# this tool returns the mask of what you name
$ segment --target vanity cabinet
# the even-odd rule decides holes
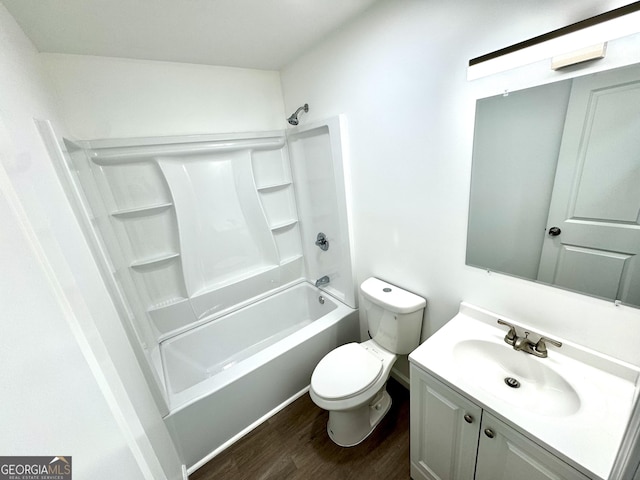
[[[474,480],[476,456],[482,413],[482,409],[462,396],[442,384],[411,364],[410,414],[411,420],[410,442],[411,474],[414,480],[426,479],[433,480]]]
[[[516,478],[520,480],[544,480],[548,479],[587,480],[588,478],[569,465],[484,410],[482,421],[478,450],[475,480],[506,480]]]
[[[474,403],[412,364],[411,369],[411,430],[410,434],[411,476],[413,480],[513,480],[590,480],[569,465]]]

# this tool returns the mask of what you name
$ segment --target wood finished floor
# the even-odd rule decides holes
[[[366,479],[405,480],[410,479],[409,448],[409,391],[390,378],[387,388],[392,398],[392,407],[383,420],[369,437],[358,446],[347,448],[339,447],[330,440],[326,431],[328,413],[315,405],[307,393],[191,475],[189,480],[362,480]]]

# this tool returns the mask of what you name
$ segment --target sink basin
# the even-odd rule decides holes
[[[465,381],[476,385],[492,395],[514,406],[539,415],[556,416],[568,416],[578,411],[581,405],[580,397],[574,388],[556,370],[544,364],[550,360],[537,358],[527,353],[515,350],[505,343],[504,345],[490,341],[472,339],[460,341],[453,347],[453,359],[459,374]],[[516,389],[504,381],[508,378],[515,379],[519,385]]]

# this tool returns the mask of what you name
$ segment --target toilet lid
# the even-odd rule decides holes
[[[354,396],[367,389],[380,377],[382,369],[382,362],[368,352],[357,343],[351,343],[342,346],[332,351],[321,360],[314,370],[311,381],[311,387],[316,394],[328,400],[332,400]]]

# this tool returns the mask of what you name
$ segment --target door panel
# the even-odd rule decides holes
[[[547,233],[551,227],[560,227],[561,233],[557,236],[545,235],[538,276],[538,280],[609,299],[618,299],[630,304],[640,304],[640,270],[638,266],[640,250],[640,99],[640,68],[635,67],[574,79],[565,125],[547,226]]]
[[[637,224],[640,201],[640,164],[638,160],[640,149],[640,84],[636,82],[617,85],[625,79],[619,79],[617,74],[611,73],[613,84],[605,88],[587,87],[592,92],[588,102],[589,113],[583,126],[588,130],[583,134],[584,148],[580,153],[583,166],[576,196],[575,217]]]
[[[610,298],[616,298],[624,275],[625,266],[634,256],[568,245],[562,245],[558,255],[556,275],[553,280],[555,285],[578,290],[585,293]],[[598,271],[597,275],[589,274]]]

